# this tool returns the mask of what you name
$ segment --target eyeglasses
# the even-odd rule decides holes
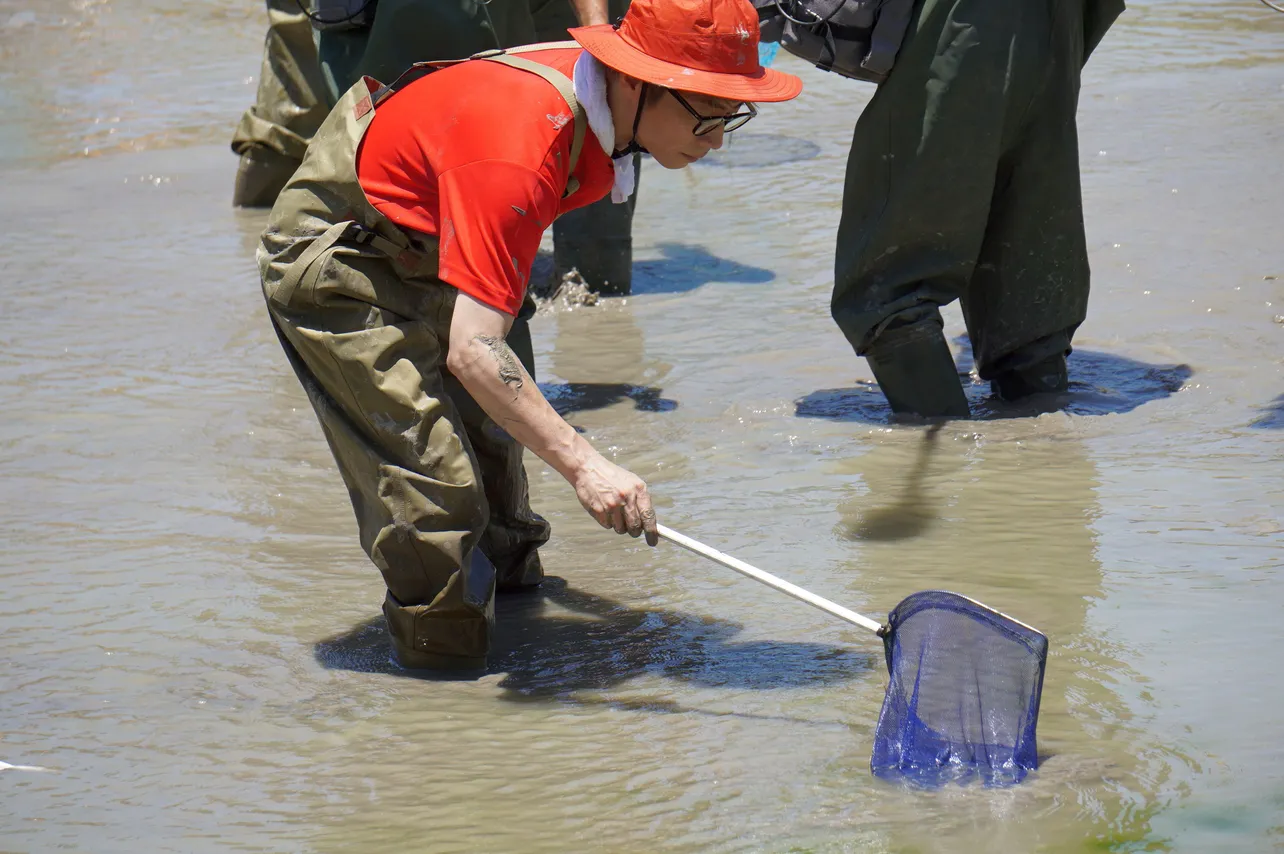
[[[699,113],[676,91],[672,89],[665,89],[698,121],[693,129],[693,135],[698,136],[707,135],[720,126],[728,133],[742,126],[757,115],[757,110],[754,104],[746,102],[742,105],[749,111],[717,116],[705,116]]]

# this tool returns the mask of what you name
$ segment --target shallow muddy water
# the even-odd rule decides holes
[[[500,600],[499,652],[482,680],[444,683],[402,678],[389,665],[378,619],[383,586],[357,545],[350,506],[313,416],[265,320],[251,253],[265,216],[228,207],[235,162],[225,143],[254,90],[264,20],[256,2],[0,0],[0,193],[6,302],[0,334],[0,851],[618,851],[891,852],[1268,851],[1284,843],[1284,689],[1277,664],[1284,633],[1284,259],[1284,17],[1255,2],[1139,2],[1108,36],[1086,73],[1080,127],[1094,292],[1061,411],[1041,414],[991,404],[980,384],[970,390],[980,418],[934,431],[892,424],[868,373],[827,317],[846,142],[869,89],[779,58],[809,86],[797,103],[769,108],[712,160],[677,174],[643,165],[635,296],[543,311],[534,324],[541,383],[571,422],[653,485],[663,522],[876,618],[916,589],[955,588],[1043,629],[1052,642],[1039,734],[1044,766],[1017,789],[907,792],[871,779],[867,761],[886,674],[877,640],[670,545],[651,550],[599,530],[554,472],[531,460],[535,505],[554,525],[544,594]]]

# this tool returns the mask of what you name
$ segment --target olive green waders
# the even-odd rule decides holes
[[[849,156],[837,245],[832,315],[857,353],[866,356],[894,412],[966,417],[968,405],[943,333],[939,306],[960,298],[979,374],[1003,397],[1064,389],[1072,335],[1085,317],[1090,282],[1081,202],[1076,113],[1082,64],[1123,5],[1115,0],[921,0],[893,69],[859,118]]]
[[[313,404],[352,500],[363,547],[382,573],[388,589],[384,610],[395,651],[404,667],[469,669],[484,666],[490,642],[495,589],[532,587],[543,577],[537,550],[549,537],[548,524],[530,510],[521,446],[489,418],[445,368],[456,289],[437,278],[436,238],[401,231],[369,204],[356,176],[355,155],[382,94],[367,77],[342,97],[317,134],[303,162],[276,202],[258,254],[269,312],[290,361]],[[515,55],[489,58],[541,75],[559,88],[576,118],[572,168],[582,145],[586,120],[566,77]]]
[[[233,194],[234,205],[250,207],[270,207],[303,158],[310,140],[325,118],[330,106],[320,73],[312,26],[294,0],[266,0],[269,23],[255,103],[244,114],[234,133],[231,148],[240,158]]]

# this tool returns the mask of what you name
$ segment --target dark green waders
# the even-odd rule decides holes
[[[943,333],[939,307],[960,298],[979,374],[1004,398],[1066,388],[1065,360],[1073,334],[1085,317],[1090,283],[1081,202],[1076,115],[1081,69],[1090,51],[1123,7],[1119,0],[921,0],[892,71],[858,120],[849,157],[837,246],[832,315],[855,350],[867,358],[894,411],[930,416],[967,416],[968,405]]]
[[[318,33],[318,54],[330,97],[334,101],[363,75],[382,80],[394,80],[407,68],[418,62],[462,59],[484,51],[534,43],[536,39],[527,0],[492,0],[484,4],[478,0],[378,0],[372,25],[366,28],[342,30],[326,28]]]
[[[530,588],[543,578],[537,550],[549,538],[548,524],[530,510],[521,447],[489,418],[444,367],[456,290],[437,278],[436,239],[421,234],[412,239],[374,209],[358,185],[355,154],[381,97],[367,77],[344,95],[318,132],[300,168],[277,200],[258,254],[268,310],[291,363],[313,405],[351,497],[363,547],[382,573],[388,589],[384,610],[395,651],[404,667],[469,670],[484,666],[493,626],[494,590]],[[545,77],[563,93],[576,120],[572,167],[583,143],[586,121],[565,76],[514,55],[489,58]]]
[[[240,158],[233,194],[233,204],[246,207],[270,207],[303,158],[308,144],[328,113],[330,104],[320,72],[311,24],[294,0],[267,0],[269,23],[255,104],[246,111],[234,133],[231,148]]]

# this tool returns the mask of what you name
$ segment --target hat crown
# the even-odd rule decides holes
[[[653,58],[689,69],[715,73],[752,75],[759,72],[758,52],[759,30],[757,13],[748,0],[633,0],[618,30],[620,37],[631,46]],[[674,88],[681,88],[679,80]]]

